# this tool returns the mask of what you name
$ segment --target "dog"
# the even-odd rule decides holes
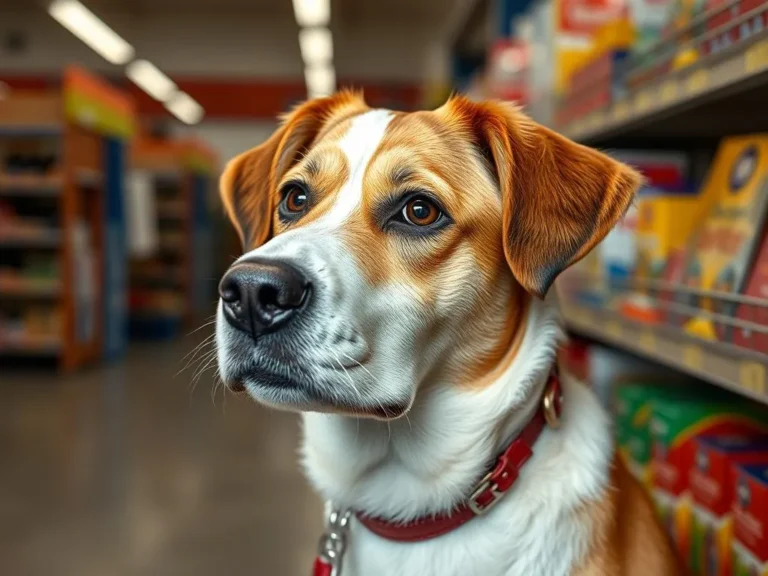
[[[221,179],[221,199],[245,249],[222,279],[215,331],[219,370],[224,382],[267,406],[303,412],[302,464],[316,491],[341,509],[351,509],[343,576],[452,576],[671,575],[683,572],[643,490],[617,458],[608,417],[588,387],[557,374],[554,354],[564,335],[551,285],[559,273],[589,252],[623,216],[642,180],[633,169],[533,122],[511,104],[454,97],[437,110],[405,113],[369,108],[359,93],[343,92],[299,105],[266,142],[230,161]]]

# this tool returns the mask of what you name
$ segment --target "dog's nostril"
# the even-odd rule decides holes
[[[279,307],[279,292],[276,287],[269,285],[265,285],[260,288],[257,296],[259,304],[265,309],[272,311]]]

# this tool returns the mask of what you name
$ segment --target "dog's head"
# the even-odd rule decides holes
[[[448,381],[462,386],[484,381],[507,353],[522,323],[529,296],[543,297],[561,271],[585,255],[624,214],[641,179],[631,169],[594,150],[576,144],[528,119],[512,106],[494,102],[478,104],[456,97],[434,112],[399,113],[369,109],[357,94],[342,93],[305,103],[284,119],[282,126],[266,143],[231,160],[221,181],[222,199],[245,247],[245,254],[236,261],[221,281],[217,328],[219,366],[223,381],[270,405],[303,410],[334,411],[386,418],[404,414],[425,382]]]

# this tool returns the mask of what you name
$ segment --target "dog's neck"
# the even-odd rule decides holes
[[[451,382],[434,384],[419,394],[408,416],[388,423],[329,414],[309,413],[304,415],[304,435],[303,456],[307,475],[324,497],[368,514],[394,520],[409,520],[429,513],[446,512],[466,497],[498,453],[529,420],[536,408],[554,360],[555,349],[562,335],[556,307],[552,302],[532,301],[525,317],[522,338],[514,351],[514,358],[493,382],[481,388],[464,387]]]

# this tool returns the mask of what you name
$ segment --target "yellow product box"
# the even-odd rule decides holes
[[[648,194],[641,196],[638,202],[637,245],[638,255],[638,274],[661,278],[671,252],[683,250],[706,213],[710,208],[716,195],[711,188],[704,193],[692,195],[678,195],[674,193]]]
[[[727,138],[721,144],[701,192],[705,196],[713,195],[716,199],[688,247],[684,266],[683,283],[688,287],[702,290],[737,294],[743,290],[761,234],[768,206],[768,134]],[[677,300],[689,308],[690,312],[679,319],[687,331],[701,338],[729,340],[731,331],[727,326],[715,324],[707,314],[696,314],[697,309],[729,316],[733,316],[735,306],[723,300],[715,300],[692,294],[683,294]]]

